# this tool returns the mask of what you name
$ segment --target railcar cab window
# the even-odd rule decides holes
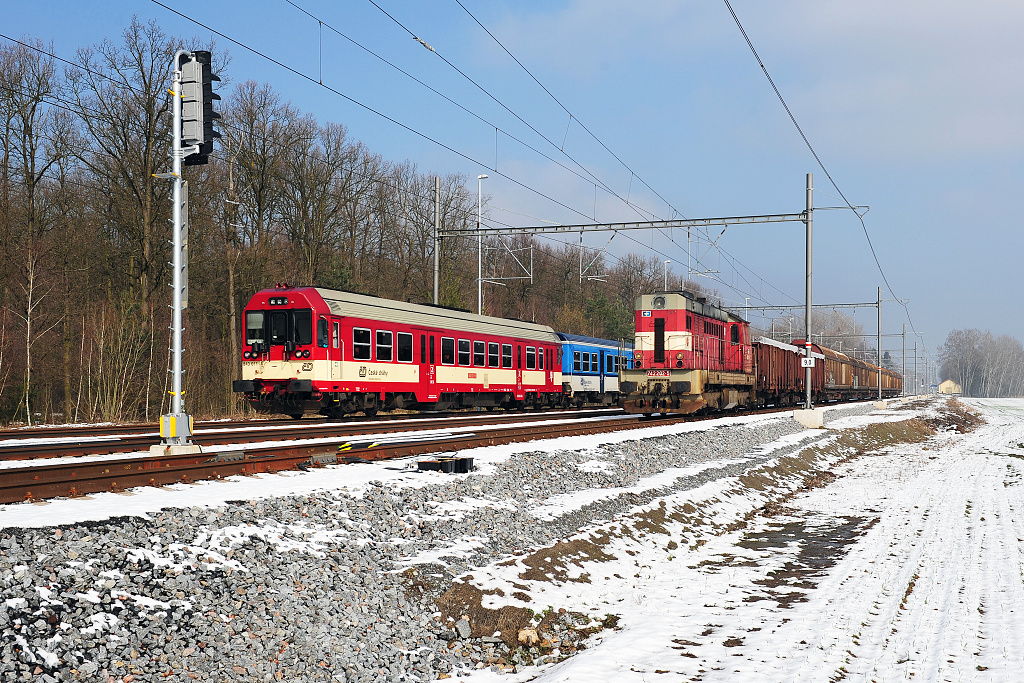
[[[458,342],[458,364],[462,366],[469,366],[471,359],[471,344],[470,340],[459,339]]]
[[[536,351],[535,347],[526,347],[526,369],[531,370],[536,369]]]
[[[293,321],[293,340],[296,345],[311,345],[313,342],[312,329],[312,309],[297,309],[292,311]]]
[[[499,344],[495,342],[488,342],[488,359],[487,363],[488,367],[499,367]]]
[[[284,345],[289,341],[288,326],[288,313],[285,311],[272,311],[270,314],[270,343],[274,345]]]
[[[319,347],[326,348],[328,347],[328,341],[329,333],[327,319],[322,317],[318,319],[317,342]]]
[[[479,341],[473,341],[473,366],[478,367],[484,367],[486,363],[486,346],[485,342]]]
[[[512,368],[512,344],[502,344],[501,351],[501,368]]]
[[[340,345],[340,322],[332,322],[332,348],[338,349]]]
[[[370,360],[372,356],[371,349],[371,330],[363,328],[353,328],[353,347],[352,351],[354,360]]]
[[[739,325],[731,325],[731,342],[735,344],[739,343],[740,339],[739,330]]]
[[[376,356],[378,361],[391,361],[393,356],[392,352],[393,348],[393,332],[378,330],[376,333]]]
[[[441,337],[441,363],[444,365],[455,365],[455,339],[451,338]]]
[[[402,362],[409,363],[413,362],[413,335],[409,333],[397,332],[397,361]]]
[[[265,336],[264,327],[265,313],[262,311],[250,311],[245,314],[246,328],[246,344],[250,346],[256,344],[265,344]]]

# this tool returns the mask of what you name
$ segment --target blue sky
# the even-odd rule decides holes
[[[649,1],[462,2],[625,166],[601,147],[452,0],[377,3],[438,52],[432,54],[368,0],[293,0],[295,4],[419,78],[489,122],[483,124],[281,0],[193,3],[162,1],[464,154],[458,156],[219,37],[216,49],[229,53],[231,81],[267,81],[301,110],[347,125],[351,136],[393,161],[409,159],[425,172],[489,173],[484,185],[492,217],[508,223],[583,222],[637,219],[622,200],[587,183],[501,133],[496,136],[492,123],[569,167],[578,162],[610,188],[662,219],[677,211],[687,217],[799,212],[803,209],[805,173],[815,173],[816,207],[842,204],[786,115],[722,2]],[[977,327],[1024,339],[1020,271],[1024,124],[1024,4],[1003,2],[831,2],[734,0],[732,5],[785,99],[829,172],[851,203],[871,206],[865,220],[879,260],[897,297],[907,299],[914,326],[932,351],[952,328]],[[118,39],[133,15],[156,21],[169,33],[208,43],[211,34],[150,1],[66,2],[39,0],[6,7],[3,34],[51,39],[57,54],[71,58],[78,47]],[[740,307],[747,296],[784,304],[803,299],[803,227],[797,225],[731,227],[718,243],[764,281],[744,270],[745,281],[712,250],[707,263],[720,280],[707,282]],[[815,214],[815,302],[874,301],[878,285],[890,300],[860,224],[849,211],[820,211]],[[677,232],[675,245],[662,235],[636,233],[613,240],[612,250],[646,252],[686,269],[685,235]],[[883,333],[899,332],[907,318],[897,303],[883,305]],[[445,57],[541,133],[547,142],[438,57]],[[491,172],[496,160],[498,171],[572,208],[566,208]],[[873,333],[875,311],[863,309],[856,316]],[[600,247],[607,237],[594,235],[585,243]],[[898,351],[900,340],[886,340],[882,346]]]

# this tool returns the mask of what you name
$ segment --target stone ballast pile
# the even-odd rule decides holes
[[[529,511],[554,495],[596,488],[627,487],[666,468],[733,459],[801,428],[790,420],[781,419],[620,443],[590,450],[515,454],[488,474],[428,475],[441,482],[415,488],[373,483],[357,496],[344,491],[237,502],[215,508],[166,509],[147,518],[127,517],[55,528],[0,530],[0,681],[424,681],[487,666],[503,670],[554,660],[549,651],[492,634],[469,634],[467,624],[442,620],[435,601],[454,579],[481,565],[557,541],[596,521],[608,519],[669,492],[690,489],[724,476],[733,476],[779,453],[744,458],[744,462],[710,467],[667,488],[606,498],[542,523]],[[581,615],[563,611],[545,617],[545,628],[564,635],[563,657],[599,628],[581,627]],[[443,550],[469,537],[461,552]],[[596,460],[603,467],[579,467]],[[858,406],[842,415],[871,409]]]

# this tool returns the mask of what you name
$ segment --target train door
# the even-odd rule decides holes
[[[436,376],[435,336],[431,333],[428,338],[428,387],[430,392],[429,397],[437,399]]]
[[[329,351],[329,357],[331,368],[331,376],[332,380],[338,380],[342,379],[342,369],[343,347],[340,334],[340,322],[335,320],[331,322],[331,335]]]
[[[516,370],[517,392],[517,398],[521,400],[524,396],[523,389],[522,366],[522,345],[517,344]]]

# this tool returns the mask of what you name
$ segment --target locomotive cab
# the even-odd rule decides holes
[[[622,371],[619,405],[628,411],[642,413],[692,413],[704,409],[727,409],[753,406],[755,402],[755,378],[749,324],[741,318],[688,291],[643,294],[636,301],[636,330],[632,368]]]

